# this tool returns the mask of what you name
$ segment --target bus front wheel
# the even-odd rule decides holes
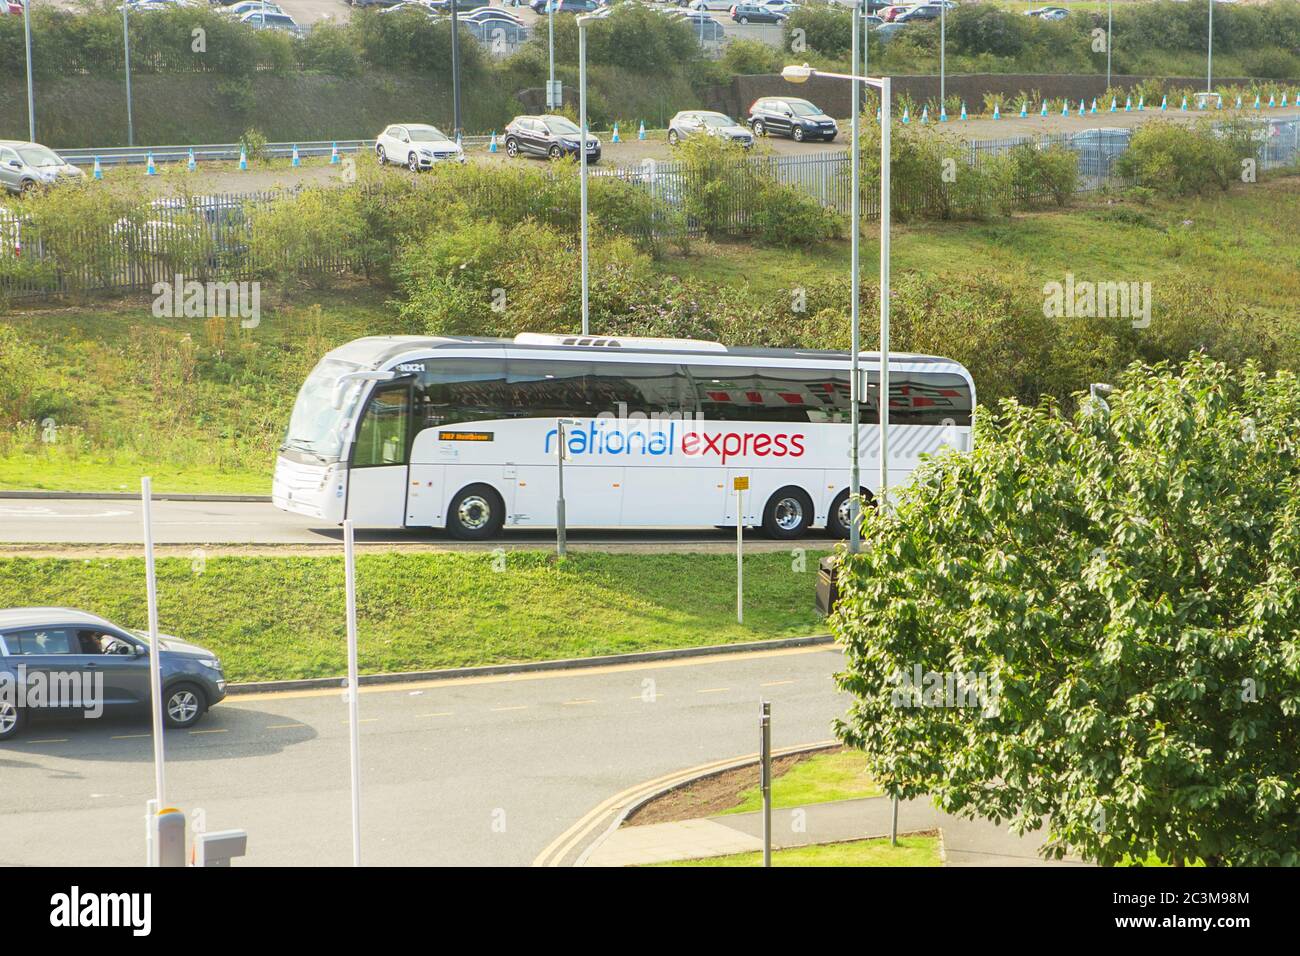
[[[843,539],[848,538],[850,534],[850,512],[849,489],[846,488],[837,495],[830,508],[827,520],[827,531],[833,537]],[[864,486],[861,490],[861,495],[863,507],[869,507],[874,504],[874,500],[869,491]]]
[[[447,526],[451,535],[459,539],[476,541],[492,539],[504,525],[504,504],[498,493],[488,485],[477,484],[466,487],[453,498],[448,511]]]

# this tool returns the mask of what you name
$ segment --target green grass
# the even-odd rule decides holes
[[[772,854],[772,865],[786,867],[925,867],[941,865],[937,836],[904,836],[899,838],[897,847],[892,847],[887,839],[877,839],[776,850]],[[725,856],[672,862],[655,865],[673,867],[746,867],[761,866],[761,853],[744,853]]]
[[[811,804],[866,797],[879,796],[882,792],[872,779],[866,775],[864,755],[856,751],[840,751],[816,755],[795,765],[772,781],[773,809],[791,808]],[[741,792],[739,804],[723,813],[742,813],[762,810],[761,790],[757,786]]]
[[[745,625],[735,623],[735,557],[723,554],[654,555],[577,553],[560,565],[544,552],[510,552],[503,559],[490,553],[365,554],[358,559],[359,654],[362,671],[371,673],[574,657],[735,642],[824,632],[824,624],[812,608],[814,570],[795,572],[788,554],[756,553],[745,558]],[[164,632],[197,642],[221,656],[231,681],[333,676],[345,671],[345,618],[342,558],[220,557],[205,560],[163,559],[158,562],[159,623]],[[141,559],[0,559],[0,606],[74,606],[103,615],[126,627],[146,627],[145,582]],[[818,555],[809,554],[806,568],[816,569]]]

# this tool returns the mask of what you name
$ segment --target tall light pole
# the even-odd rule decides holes
[[[946,0],[940,0],[940,117],[946,115]]]
[[[587,16],[578,16],[577,21],[579,32],[579,98],[580,128],[579,146],[580,182],[580,247],[581,269],[581,331],[584,336],[589,335],[589,280],[588,257],[588,140],[586,94],[586,24],[591,18]]]
[[[1107,89],[1109,90],[1112,85],[1112,56],[1113,34],[1113,0],[1108,0],[1107,41]]]
[[[548,15],[549,80],[546,99],[548,109],[556,109],[562,105],[559,99],[554,96],[555,78],[555,60],[554,9],[556,0],[548,0],[546,7]]]
[[[462,133],[461,107],[460,72],[458,33],[458,0],[451,0],[451,62],[453,77],[453,118],[454,138]]]
[[[131,75],[128,14],[130,3],[125,1],[122,6],[123,18],[125,90],[126,98],[128,146],[134,146],[133,114],[132,107]]]
[[[862,86],[856,78],[851,83],[854,108],[851,123],[851,336],[850,427],[851,431],[849,500],[850,532],[849,543],[850,553],[860,552],[860,440],[860,325],[860,172],[861,168],[860,131]],[[860,36],[857,24],[860,12],[860,4],[855,2],[851,10],[852,33],[851,54],[851,74],[858,75],[860,59]]]
[[[26,56],[28,109],[29,119],[29,139],[34,142],[36,138],[36,132],[34,106],[34,94],[32,64],[32,46],[30,16],[30,8],[31,0],[23,0]]]
[[[1209,9],[1208,18],[1207,55],[1207,84],[1206,91],[1208,95],[1212,90],[1212,54],[1213,32],[1213,10],[1215,0],[1209,0],[1208,5]]]
[[[856,89],[859,82],[879,89],[881,105],[880,292],[880,366],[878,404],[879,411],[880,467],[878,507],[888,510],[889,345],[890,297],[890,167],[891,81],[889,77],[876,78],[864,75],[823,72],[805,64],[785,66],[781,74],[791,83],[803,83],[813,75],[850,80]],[[859,312],[857,298],[859,259],[858,233],[860,220],[859,197],[856,170],[860,169],[860,122],[856,114],[852,130],[852,149],[854,170],[851,259],[853,299],[851,306],[850,461],[850,551],[856,553],[860,548],[860,533],[857,520],[860,508],[859,428],[860,422]],[[857,28],[854,32],[856,48]]]

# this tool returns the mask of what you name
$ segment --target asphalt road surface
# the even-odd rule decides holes
[[[206,502],[165,500],[153,502],[152,519],[155,544],[162,546],[342,546],[342,528],[284,512],[265,502]],[[0,554],[17,552],[2,545],[63,545],[74,551],[76,546],[111,545],[139,547],[143,545],[141,505],[138,500],[0,498]],[[712,529],[654,529],[572,530],[568,537],[571,546],[605,550],[735,549],[735,531]],[[357,530],[356,539],[360,545],[467,550],[513,547],[548,548],[555,543],[554,529],[507,529],[495,541],[480,543],[459,542],[440,529],[380,530]],[[799,544],[765,539],[759,531],[746,532],[746,548],[784,550]],[[815,530],[806,540],[808,547],[829,546],[831,540]]]
[[[752,754],[757,750],[759,699],[772,701],[774,748],[830,740],[830,722],[847,708],[831,677],[843,664],[837,648],[817,648],[735,654],[694,660],[363,689],[359,700],[362,770],[363,862],[370,865],[527,865],[564,830],[611,795],[654,777],[710,761]],[[204,820],[207,830],[243,828],[250,834],[246,865],[348,865],[351,861],[348,712],[339,690],[231,697],[190,731],[167,731],[166,802]],[[22,738],[0,747],[5,799],[0,800],[0,865],[140,865],[144,858],[144,811],[153,793],[152,746],[148,721],[78,720],[30,722]]]

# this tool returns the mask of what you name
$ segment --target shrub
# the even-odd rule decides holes
[[[1225,191],[1239,172],[1241,159],[1254,153],[1248,125],[1231,126],[1226,132],[1217,133],[1209,123],[1203,122],[1195,126],[1166,123],[1154,123],[1143,126],[1133,134],[1129,147],[1115,162],[1116,173],[1135,184],[1165,196],[1183,196],[1199,194],[1214,185]]]

